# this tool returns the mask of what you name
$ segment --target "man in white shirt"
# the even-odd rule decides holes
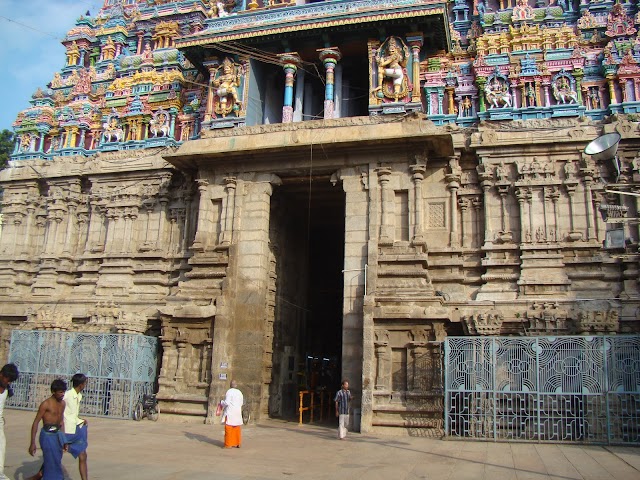
[[[87,480],[88,476],[87,455],[86,451],[88,444],[88,429],[86,420],[79,418],[80,403],[82,399],[82,392],[87,384],[87,376],[81,373],[77,373],[72,378],[72,388],[66,391],[64,398],[65,403],[64,418],[64,431],[69,453],[79,460],[79,472],[82,480]]]
[[[4,467],[6,444],[6,439],[4,433],[4,409],[7,398],[11,396],[9,385],[18,378],[18,370],[15,364],[5,364],[0,371],[0,480],[10,480],[4,473]]]
[[[243,423],[242,413],[243,399],[243,395],[237,387],[237,382],[232,379],[230,386],[231,388],[226,392],[225,399],[220,402],[224,408],[222,415],[222,420],[225,424],[225,448],[231,448],[233,447],[240,448],[241,442],[241,427]]]

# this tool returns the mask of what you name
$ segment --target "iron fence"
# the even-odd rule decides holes
[[[53,379],[62,378],[69,383],[73,374],[80,372],[86,374],[89,379],[83,394],[81,408],[84,415],[120,418],[132,418],[133,409],[144,393],[152,393],[156,379],[157,361],[157,338],[132,334],[99,334],[66,332],[13,330],[11,338],[9,361],[17,364],[20,374],[19,379],[13,383],[14,395],[7,403],[11,408],[35,410],[44,399],[51,395],[50,386]]]
[[[448,337],[445,343],[445,430],[447,435],[477,439],[636,444],[640,443],[640,336],[558,336],[530,338],[496,337]]]

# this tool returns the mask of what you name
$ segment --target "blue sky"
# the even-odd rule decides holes
[[[60,43],[67,31],[73,27],[77,18],[88,10],[95,15],[103,4],[103,0],[0,0],[0,77],[0,129],[12,129],[11,125],[20,111],[29,107],[29,100],[38,87],[44,88],[51,80],[54,72],[61,69],[65,62],[65,49]]]

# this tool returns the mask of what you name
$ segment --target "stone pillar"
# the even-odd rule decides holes
[[[492,174],[486,169],[486,165],[481,164],[478,168],[478,178],[480,182],[483,193],[484,219],[484,244],[489,245],[493,243],[493,234],[491,226],[491,218],[490,205],[493,201],[490,197],[490,191],[492,187]]]
[[[520,243],[528,243],[530,239],[531,232],[528,232],[526,221],[525,202],[527,202],[530,195],[529,190],[523,187],[518,187],[515,192],[519,207],[520,219]]]
[[[465,220],[466,216],[469,206],[469,200],[465,198],[458,198],[458,204],[460,209],[461,225],[461,247],[467,247],[466,237]]]
[[[220,245],[227,247],[231,244],[233,236],[233,228],[235,212],[235,200],[237,183],[237,179],[234,177],[227,177],[225,180],[225,186],[226,194],[224,209],[224,216],[222,220],[222,229],[220,241]]]
[[[210,201],[209,182],[205,179],[195,179],[198,186],[199,194],[199,207],[198,212],[199,212],[195,236],[192,249],[196,250],[203,251],[207,243],[206,239],[207,235],[205,231],[205,224],[207,215],[210,211],[209,207]]]
[[[73,253],[73,249],[74,237],[76,232],[75,225],[75,212],[78,205],[74,203],[69,203],[67,211],[66,233],[64,243],[63,252],[68,254]]]
[[[287,53],[278,55],[285,73],[285,82],[284,97],[282,117],[282,123],[291,123],[293,120],[293,95],[295,79],[295,74],[299,65],[301,60],[297,53]]]
[[[414,183],[415,213],[414,235],[412,241],[413,245],[425,245],[426,241],[424,235],[424,228],[423,223],[424,215],[423,211],[424,201],[423,197],[422,184],[426,170],[426,166],[417,164],[411,166],[412,178]]]
[[[324,106],[324,118],[329,119],[334,118],[335,97],[334,86],[334,71],[337,64],[341,58],[341,52],[337,47],[318,49],[319,56],[323,63],[326,70],[325,95]]]
[[[29,254],[30,250],[31,238],[31,231],[33,224],[36,206],[32,199],[26,206],[26,223],[25,230],[23,238],[24,238],[22,250],[22,254]]]
[[[458,158],[455,156],[450,156],[450,163],[451,173],[445,175],[445,180],[448,184],[447,187],[450,193],[450,218],[451,226],[449,244],[452,247],[460,247],[460,240],[458,232],[458,201],[457,192],[460,187],[460,169],[458,165]]]
[[[593,181],[593,172],[588,168],[582,168],[581,172],[583,176],[585,188],[585,206],[586,214],[587,236],[587,240],[592,240],[596,238],[596,233],[594,220],[592,187]]]
[[[183,341],[177,341],[177,365],[175,379],[183,379],[185,375],[185,367],[186,357],[187,351],[186,353],[188,343]]]
[[[392,199],[393,192],[390,188],[389,184],[391,177],[391,169],[388,167],[380,167],[377,171],[381,188],[381,224],[379,242],[382,245],[392,245],[394,240],[394,224],[393,220],[394,210],[393,197]]]

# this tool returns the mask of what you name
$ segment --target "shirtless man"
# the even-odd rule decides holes
[[[52,381],[51,388],[52,395],[40,404],[39,408],[31,428],[31,443],[28,451],[31,456],[35,455],[36,449],[35,438],[40,420],[44,422],[41,430],[39,439],[41,448],[43,453],[43,467],[42,471],[43,477],[48,480],[64,480],[62,465],[62,457],[65,446],[65,442],[63,430],[63,417],[65,406],[63,398],[67,388],[66,382],[60,379]]]

